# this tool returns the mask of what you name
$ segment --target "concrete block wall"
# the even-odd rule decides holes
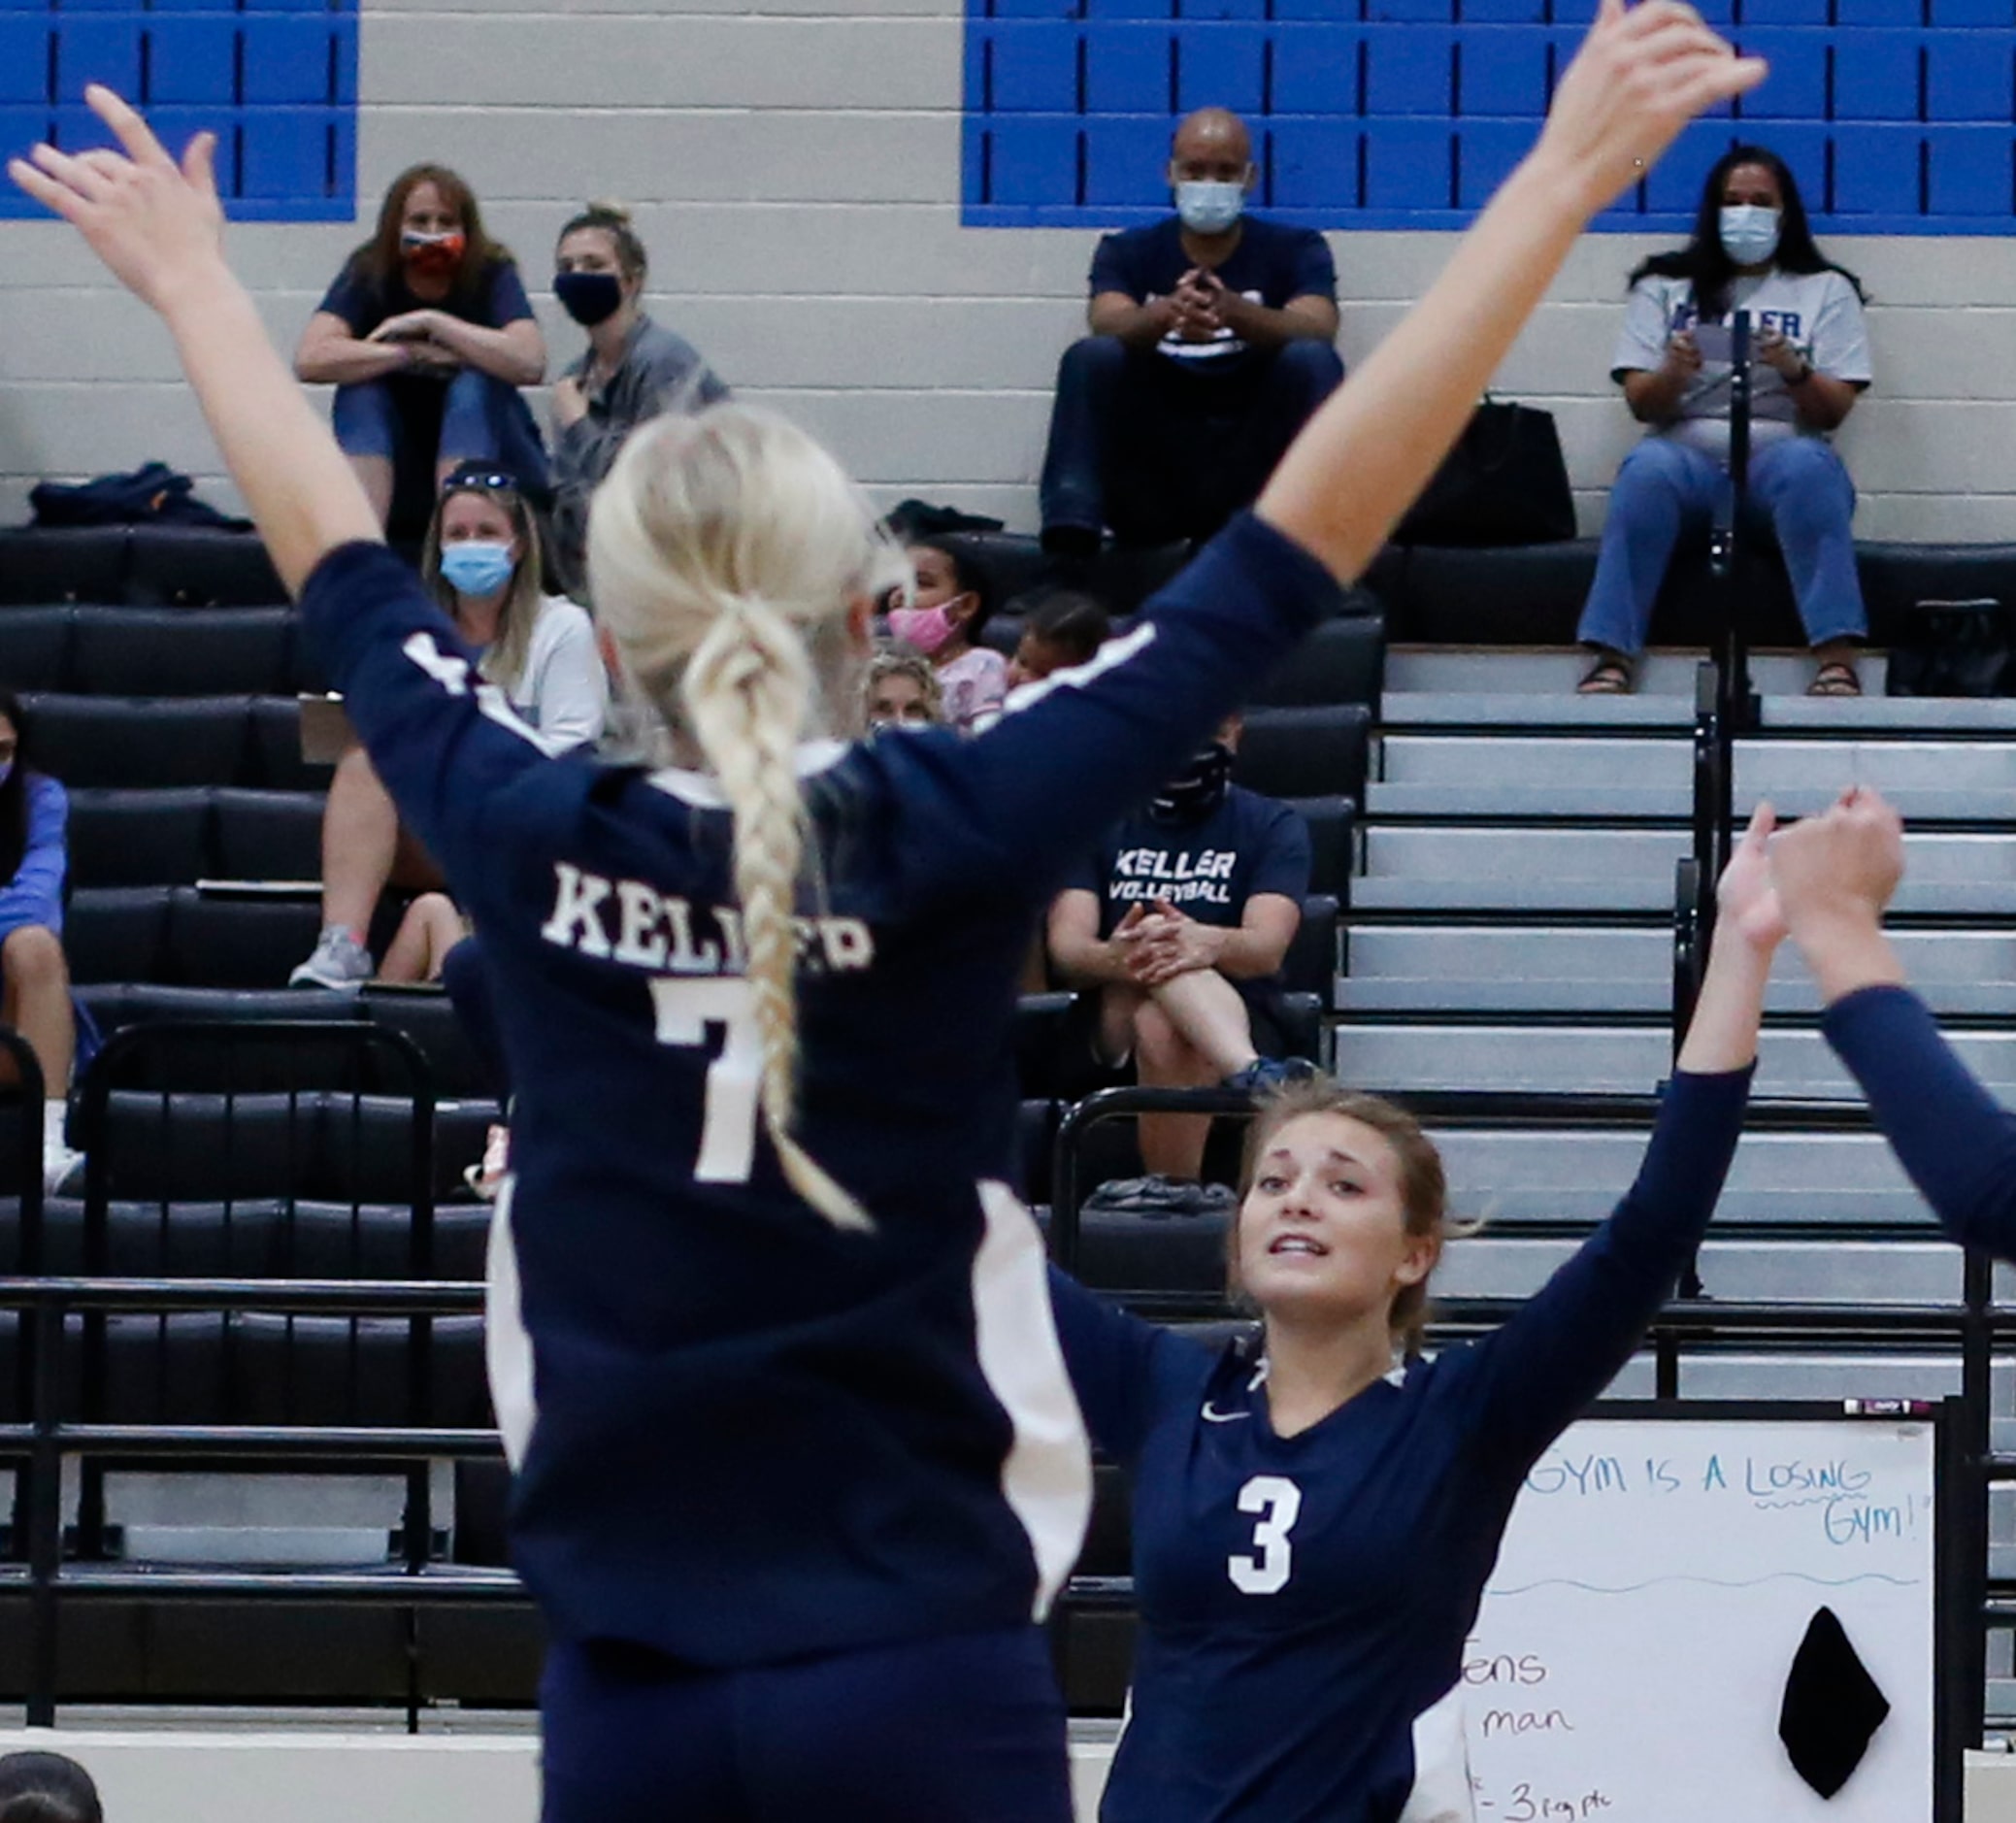
[[[291,343],[395,172],[419,157],[445,159],[472,179],[496,231],[518,250],[558,367],[580,340],[544,292],[554,230],[582,198],[613,195],[632,202],[654,258],[654,311],[696,342],[740,391],[788,411],[828,439],[877,497],[948,500],[1029,528],[1056,356],[1080,326],[1090,233],[961,228],[958,212],[961,15],[953,0],[366,0],[362,27],[359,225],[238,227],[231,249],[283,347]],[[1873,538],[2016,540],[2016,248],[1998,238],[1834,241],[1831,245],[1869,284],[1879,382],[1841,437],[1863,498],[1858,529]],[[85,251],[57,224],[0,221],[0,521],[19,519],[36,478],[81,476],[158,456],[198,476],[220,503],[233,497],[158,325],[106,283]],[[1586,529],[1600,524],[1607,479],[1636,435],[1604,374],[1626,272],[1656,241],[1602,235],[1585,241],[1498,380],[1501,390],[1557,412]],[[1446,256],[1448,236],[1337,233],[1346,362],[1361,360]]]

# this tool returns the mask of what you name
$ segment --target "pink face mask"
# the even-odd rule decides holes
[[[942,605],[934,608],[896,608],[887,616],[890,631],[893,636],[928,657],[934,655],[952,639],[957,629],[945,607]]]

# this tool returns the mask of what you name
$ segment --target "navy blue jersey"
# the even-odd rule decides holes
[[[479,326],[501,329],[515,321],[535,315],[513,260],[499,257],[467,288],[458,283],[445,299],[433,302],[415,296],[399,271],[384,279],[373,278],[354,257],[331,283],[316,309],[340,316],[356,338],[363,339],[386,319],[421,309],[436,309]]]
[[[1296,297],[1312,295],[1335,300],[1337,285],[1334,260],[1323,235],[1312,229],[1290,226],[1249,215],[1241,217],[1239,240],[1229,256],[1212,271],[1230,291],[1253,298],[1269,309],[1280,309]],[[1181,277],[1196,264],[1183,249],[1181,222],[1173,213],[1161,220],[1101,237],[1088,275],[1090,293],[1122,292],[1140,305],[1155,297],[1173,295]]]
[[[1925,1004],[1906,988],[1884,985],[1858,990],[1829,1007],[1822,1021],[1825,1035],[1864,1089],[1872,1112],[1906,1171],[1950,1237],[1959,1243],[2016,1261],[2016,1117],[1994,1099],[1947,1044]]]
[[[1115,826],[1071,874],[1066,884],[1100,896],[1102,938],[1109,937],[1134,905],[1168,900],[1180,912],[1198,922],[1222,927],[1239,927],[1248,899],[1257,894],[1283,895],[1299,904],[1307,892],[1311,847],[1306,824],[1295,807],[1232,784],[1214,811],[1190,822],[1161,821],[1139,810]]]
[[[377,545],[346,546],[322,561],[303,592],[303,620],[386,786],[480,932],[513,1086],[512,1168],[492,1234],[492,1384],[513,1461],[515,1559],[561,1638],[634,1640],[694,1665],[732,1666],[1026,1622],[1070,1568],[1090,1494],[1083,1432],[1056,1347],[1037,1230],[1005,1190],[1016,1097],[1010,1043],[1017,978],[1039,907],[1103,827],[1174,770],[1260,676],[1337,602],[1336,583],[1310,555],[1250,516],[1235,523],[1164,593],[1146,621],[975,741],[936,733],[804,751],[810,846],[800,952],[802,1141],[874,1216],[873,1234],[839,1232],[792,1192],[758,1128],[756,1045],[730,876],[730,820],[711,779],[545,756],[398,559]]]
[[[1370,1387],[1308,1430],[1284,1440],[1272,1431],[1255,1340],[1213,1350],[1115,1310],[1058,1274],[1052,1281],[1065,1355],[1094,1441],[1130,1473],[1139,1613],[1132,1707],[1101,1808],[1102,1823],[1379,1823],[1471,1816],[1459,1699],[1461,1655],[1516,1495],[1533,1462],[1623,1367],[1702,1235],[1737,1139],[1751,1073],[1674,1077],[1636,1182],[1607,1222],[1509,1322],[1482,1342],[1446,1348]]]

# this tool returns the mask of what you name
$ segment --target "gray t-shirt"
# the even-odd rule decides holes
[[[611,469],[623,442],[637,425],[671,409],[694,410],[729,397],[729,390],[689,342],[640,315],[617,365],[601,388],[586,394],[586,414],[556,435],[553,464],[555,534],[563,577],[570,591],[578,593],[584,579],[584,550],[589,503],[594,489]],[[581,379],[590,358],[586,352],[567,369],[567,378]]]
[[[1838,272],[1791,275],[1775,270],[1758,277],[1738,279],[1732,287],[1730,311],[1748,310],[1754,331],[1769,327],[1784,335],[1820,373],[1865,387],[1873,378],[1865,315],[1854,286]],[[1633,286],[1611,365],[1613,378],[1661,367],[1669,336],[1701,327],[1691,281],[1648,275]],[[1732,367],[1727,358],[1706,358],[1713,350],[1703,348],[1703,364],[1683,394],[1676,421],[1655,431],[1726,462]],[[1776,369],[1752,359],[1753,444],[1763,445],[1795,435],[1823,434],[1799,421],[1795,403]]]

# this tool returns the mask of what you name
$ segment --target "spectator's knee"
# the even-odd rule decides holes
[[[1344,377],[1343,363],[1335,347],[1328,342],[1311,339],[1299,339],[1282,345],[1275,356],[1276,370],[1281,379],[1315,400],[1324,397],[1341,383]]]
[[[1074,342],[1065,351],[1059,363],[1059,384],[1091,382],[1116,375],[1124,368],[1128,354],[1127,346],[1117,338],[1107,335],[1090,335]]]
[[[1629,451],[1620,465],[1612,489],[1613,498],[1664,489],[1676,493],[1684,491],[1690,469],[1689,453],[1664,437],[1649,437],[1642,440]]]
[[[9,982],[17,987],[41,985],[68,985],[67,965],[59,937],[45,925],[25,925],[10,933],[0,945],[0,969]]]
[[[1183,1074],[1193,1058],[1192,1048],[1164,1012],[1151,999],[1143,1002],[1134,1012],[1134,1037],[1140,1077],[1144,1082],[1175,1079]]]

